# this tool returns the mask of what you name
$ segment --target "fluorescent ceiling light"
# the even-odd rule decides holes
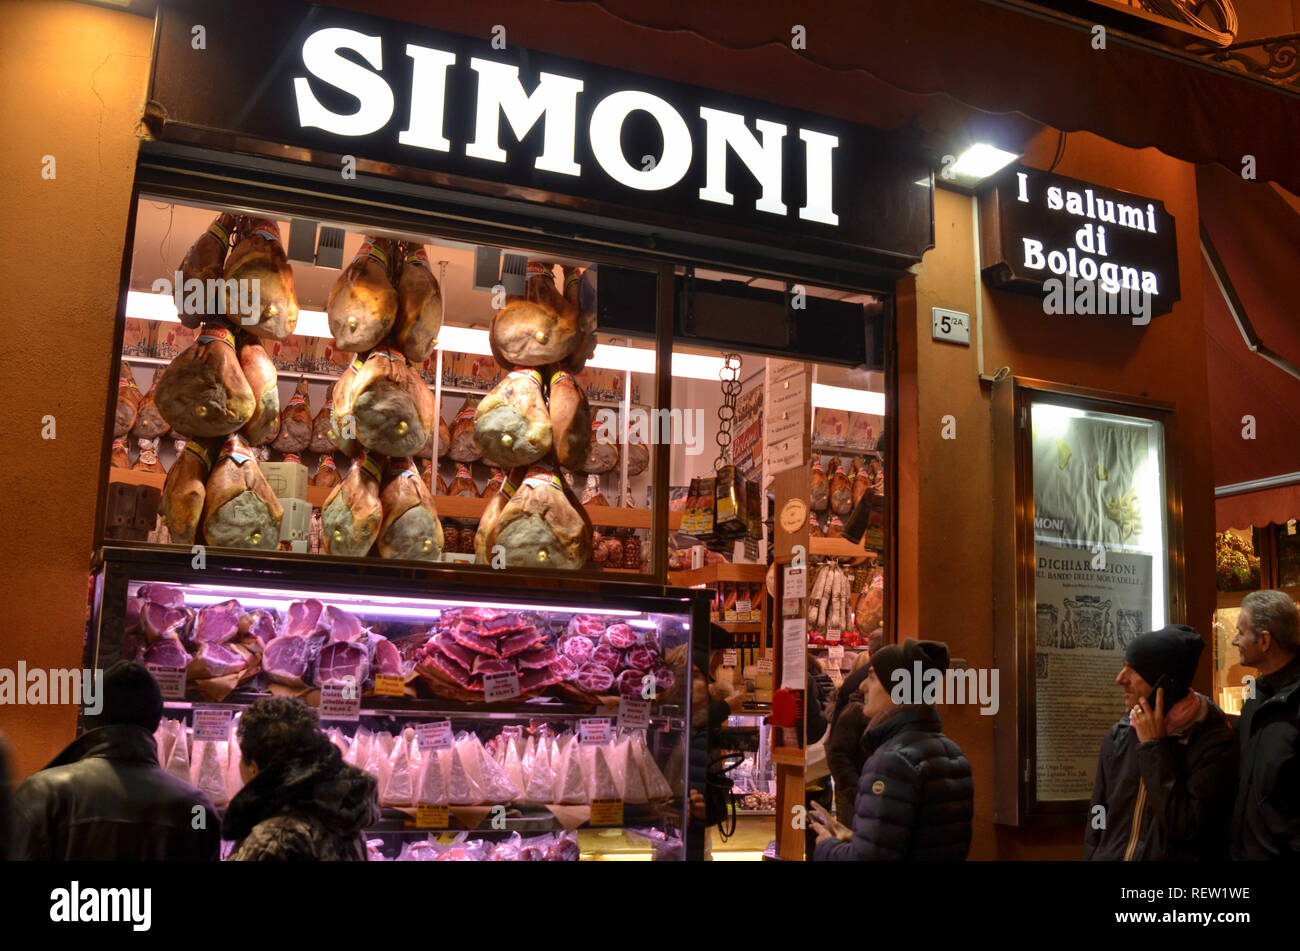
[[[812,388],[811,401],[814,408],[836,409],[879,416],[883,416],[885,412],[885,400],[884,393],[813,383]]]
[[[960,184],[971,185],[983,180],[996,172],[1017,158],[1017,154],[1002,150],[986,143],[976,143],[962,153],[948,169]]]

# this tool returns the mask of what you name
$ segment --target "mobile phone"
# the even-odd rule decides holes
[[[1187,685],[1166,674],[1162,674],[1154,686],[1147,699],[1147,705],[1153,712],[1156,708],[1157,691],[1164,687],[1166,704],[1165,709],[1166,711],[1176,702],[1187,694]]]

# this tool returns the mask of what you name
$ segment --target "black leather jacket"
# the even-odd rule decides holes
[[[26,779],[14,792],[11,855],[16,860],[90,861],[103,860],[217,860],[220,846],[220,821],[210,800],[199,790],[159,768],[155,738],[141,726],[115,725],[88,731],[67,747],[43,770]]]

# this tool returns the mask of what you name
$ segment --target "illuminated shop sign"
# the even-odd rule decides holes
[[[1055,287],[1092,283],[1099,294],[1141,299],[1154,315],[1168,313],[1180,296],[1175,220],[1158,200],[1022,167],[1014,167],[1004,172],[980,198],[982,274],[991,286],[1042,296]]]
[[[676,230],[787,247],[843,260],[861,260],[864,250],[906,267],[932,245],[932,199],[924,157],[903,153],[890,135],[866,127],[775,104],[545,54],[516,45],[526,29],[479,37],[456,35],[325,6],[228,0],[219,19],[204,15],[206,7],[195,0],[176,0],[162,5],[150,99],[159,138],[203,142],[224,135],[239,148],[276,155],[258,142],[305,150],[317,166],[353,156],[365,174],[387,174],[518,201],[544,203],[656,230]],[[206,23],[205,51],[192,49],[192,24]],[[221,82],[211,81],[219,63]]]

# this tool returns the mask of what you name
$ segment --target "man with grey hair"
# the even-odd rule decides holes
[[[1259,670],[1259,679],[1248,685],[1238,728],[1241,744],[1241,774],[1231,836],[1233,860],[1300,859],[1300,610],[1286,593],[1275,590],[1253,591],[1243,599],[1233,643],[1240,652],[1242,664]]]

